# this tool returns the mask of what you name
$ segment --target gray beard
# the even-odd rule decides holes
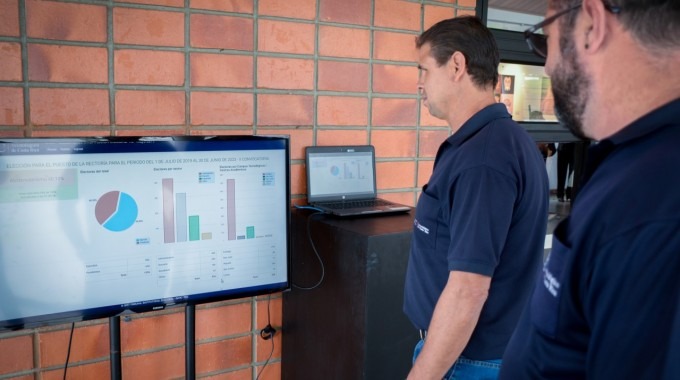
[[[574,135],[582,139],[588,139],[584,131],[583,121],[583,117],[588,100],[588,96],[590,85],[590,78],[579,67],[577,54],[572,40],[563,40],[561,46],[563,61],[558,64],[551,76],[551,82],[555,105],[555,115]]]

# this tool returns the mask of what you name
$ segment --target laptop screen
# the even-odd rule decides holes
[[[365,146],[323,146],[307,147],[306,155],[308,202],[375,198],[376,194],[375,178],[374,149],[371,145]]]

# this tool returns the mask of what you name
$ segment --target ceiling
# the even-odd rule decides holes
[[[547,0],[488,0],[488,7],[509,11],[522,13],[526,13],[540,16],[544,16],[547,8]]]

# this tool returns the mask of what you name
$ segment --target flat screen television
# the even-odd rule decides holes
[[[289,139],[283,136],[225,136],[221,137],[169,137],[50,139],[0,139],[0,331],[113,316],[129,312],[144,312],[176,305],[195,304],[283,291],[290,288],[290,264],[289,241],[290,210]]]

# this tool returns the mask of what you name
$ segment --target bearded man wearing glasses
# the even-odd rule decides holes
[[[524,32],[530,47],[546,59],[546,71],[551,78],[557,116],[575,135],[597,141],[590,149],[581,189],[572,206],[571,215],[555,229],[551,251],[526,309],[504,355],[500,379],[680,379],[680,191],[680,22],[680,0],[554,0],[549,2],[546,20]]]

